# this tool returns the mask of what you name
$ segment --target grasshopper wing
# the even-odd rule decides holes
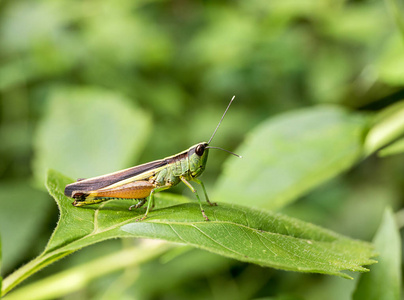
[[[162,160],[158,160],[130,168],[112,173],[100,176],[82,180],[69,184],[65,188],[65,195],[69,197],[73,197],[77,193],[86,193],[113,185],[117,185],[120,181],[123,185],[134,181],[145,180],[157,172],[167,164],[167,160],[163,159]]]

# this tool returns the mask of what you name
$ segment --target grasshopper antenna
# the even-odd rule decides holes
[[[230,102],[227,107],[217,126],[213,133],[208,142],[209,145],[215,135],[219,127],[227,112],[235,97],[235,94],[230,101]]]
[[[209,140],[207,144],[209,145],[215,135],[229,108],[235,98],[235,96],[233,96],[225,111],[220,120],[212,135]],[[231,154],[240,158],[242,158],[243,157],[235,153],[225,149],[218,147],[208,146],[205,148],[218,149],[227,152]]]
[[[230,151],[219,147],[208,146],[205,148],[218,149],[224,151],[235,156],[239,158],[242,158],[242,156]]]

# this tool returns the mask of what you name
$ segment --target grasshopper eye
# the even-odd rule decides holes
[[[204,144],[200,144],[195,148],[195,152],[198,156],[202,156],[204,152],[205,148],[205,145]]]

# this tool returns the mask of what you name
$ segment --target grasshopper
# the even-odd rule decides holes
[[[211,206],[215,206],[218,204],[210,202],[203,182],[196,178],[201,175],[205,168],[208,156],[209,149],[217,149],[222,150],[241,158],[242,157],[230,151],[217,147],[209,146],[229,108],[235,97],[233,96],[217,126],[208,142],[201,142],[178,154],[161,159],[112,173],[87,179],[79,179],[75,182],[66,186],[64,191],[65,195],[76,200],[72,203],[76,207],[87,205],[94,204],[113,199],[124,199],[137,200],[138,203],[129,207],[130,210],[139,208],[144,205],[149,197],[147,208],[144,216],[136,221],[141,221],[147,218],[149,212],[154,206],[154,194],[170,188],[182,182],[194,193],[199,203],[202,215],[207,222],[209,220],[204,210],[199,196],[196,190],[190,183],[191,180],[201,185],[207,202]]]

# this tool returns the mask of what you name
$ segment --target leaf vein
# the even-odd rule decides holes
[[[213,242],[225,249],[231,252],[235,253],[239,255],[244,256],[244,254],[238,252],[230,248],[229,248],[222,244],[217,241],[202,230],[198,227],[194,225],[196,224],[192,224],[190,225],[199,231],[209,239]]]
[[[183,239],[180,235],[174,228],[171,224],[168,224],[169,226],[172,230],[178,237],[179,239],[185,243],[187,242],[187,241]]]

